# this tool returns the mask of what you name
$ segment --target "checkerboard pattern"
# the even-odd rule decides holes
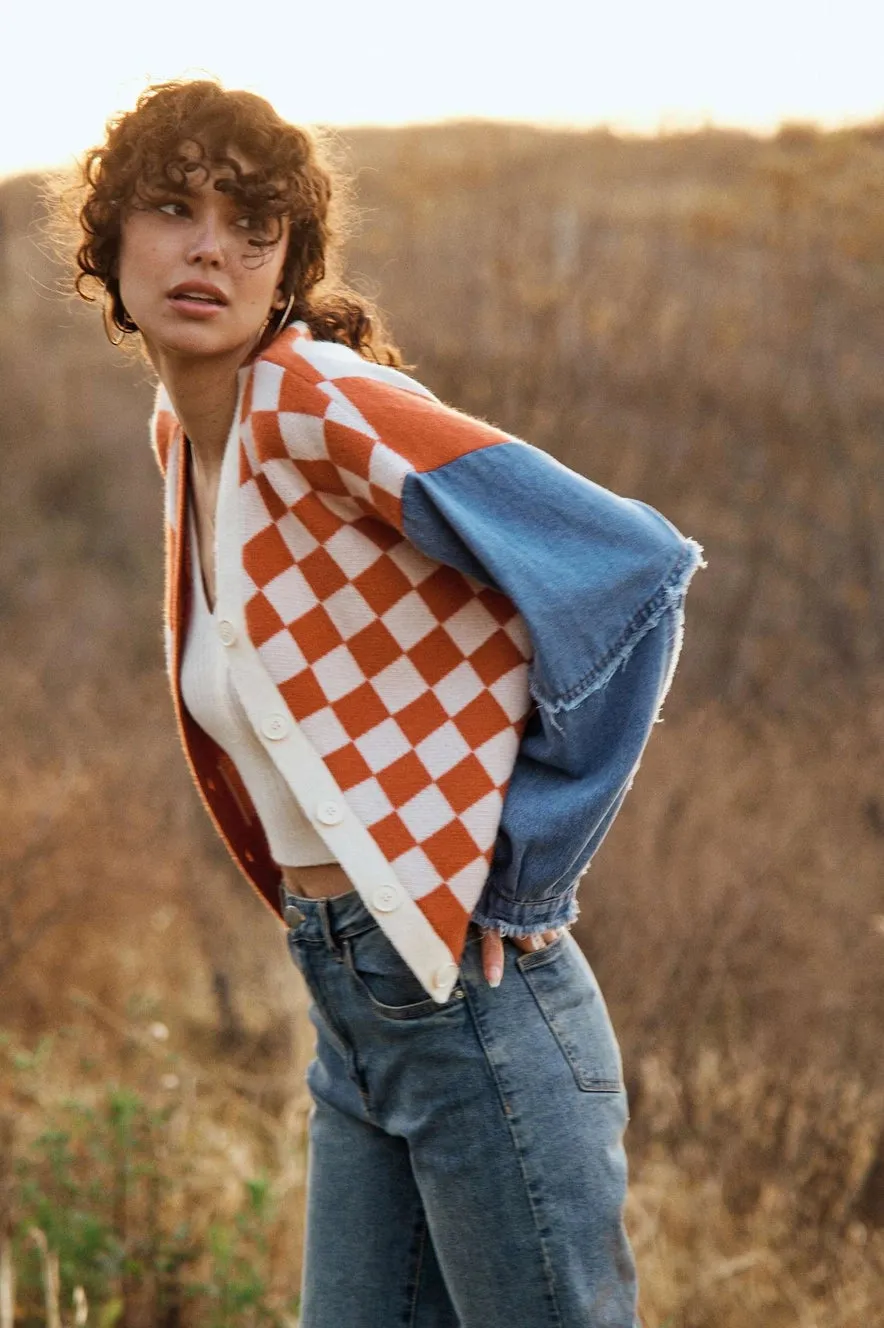
[[[504,440],[506,436],[437,402],[412,381],[348,356],[295,328],[278,339],[252,369],[241,409],[239,482],[245,617],[250,638],[283,700],[403,885],[456,957],[462,952],[467,924],[485,883],[506,791],[530,704],[527,679],[530,646],[525,625],[508,598],[425,556],[403,536],[402,496],[406,477]],[[154,446],[163,471],[179,427],[162,392],[153,421]],[[228,843],[267,899],[269,885],[256,877],[252,855],[240,851],[238,831],[226,826]],[[178,541],[171,511],[166,532],[173,546]],[[178,626],[175,597],[168,604],[174,634]],[[200,780],[209,803],[215,780]],[[180,563],[172,553],[169,572]]]
[[[470,914],[484,886],[504,799],[528,708],[527,663],[530,653],[526,630],[509,599],[422,555],[402,535],[402,491],[406,476],[432,458],[425,429],[433,430],[432,464],[502,437],[425,398],[368,378],[324,379],[321,364],[305,362],[293,338],[290,365],[261,362],[255,368],[241,446],[240,497],[248,632],[281,696],[402,883],[455,953],[459,955]],[[390,437],[391,416],[399,430]]]

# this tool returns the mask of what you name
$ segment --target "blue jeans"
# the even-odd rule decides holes
[[[288,930],[290,951],[310,990],[318,1046],[306,1078],[314,1101],[310,1116],[307,1208],[301,1328],[635,1328],[635,1268],[622,1221],[627,1169],[622,1137],[628,1116],[618,1047],[595,976],[569,932],[540,951],[524,954],[506,940],[504,981],[492,990],[481,974],[479,929],[472,923],[459,978],[450,1000],[441,1006],[428,997],[354,893],[316,901],[285,895],[304,917]]]

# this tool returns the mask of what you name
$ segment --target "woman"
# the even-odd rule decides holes
[[[302,1328],[630,1327],[635,1321],[636,1279],[623,1223],[626,1105],[617,1045],[594,977],[568,930],[576,916],[576,883],[618,812],[671,681],[681,643],[684,595],[702,552],[647,505],[613,496],[523,443],[447,407],[406,374],[364,302],[325,274],[335,248],[332,176],[312,138],[253,96],[200,80],[151,87],[86,159],[79,288],[100,287],[111,339],[138,338],[160,381],[152,438],[166,483],[168,664],[182,743],[209,813],[244,875],[287,925],[290,950],[310,989],[318,1045],[308,1075],[312,1098]]]

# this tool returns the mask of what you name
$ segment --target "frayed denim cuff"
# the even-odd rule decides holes
[[[526,936],[565,926],[570,926],[576,921],[579,911],[575,888],[561,895],[538,901],[518,901],[510,900],[496,894],[493,890],[486,893],[481,902],[481,907],[472,912],[472,920],[481,927],[499,930],[503,936]]]

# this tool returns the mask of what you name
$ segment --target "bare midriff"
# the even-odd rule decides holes
[[[339,896],[354,889],[353,885],[340,866],[329,864],[316,866],[296,867],[284,866],[280,868],[286,885],[291,894],[312,899]]]

